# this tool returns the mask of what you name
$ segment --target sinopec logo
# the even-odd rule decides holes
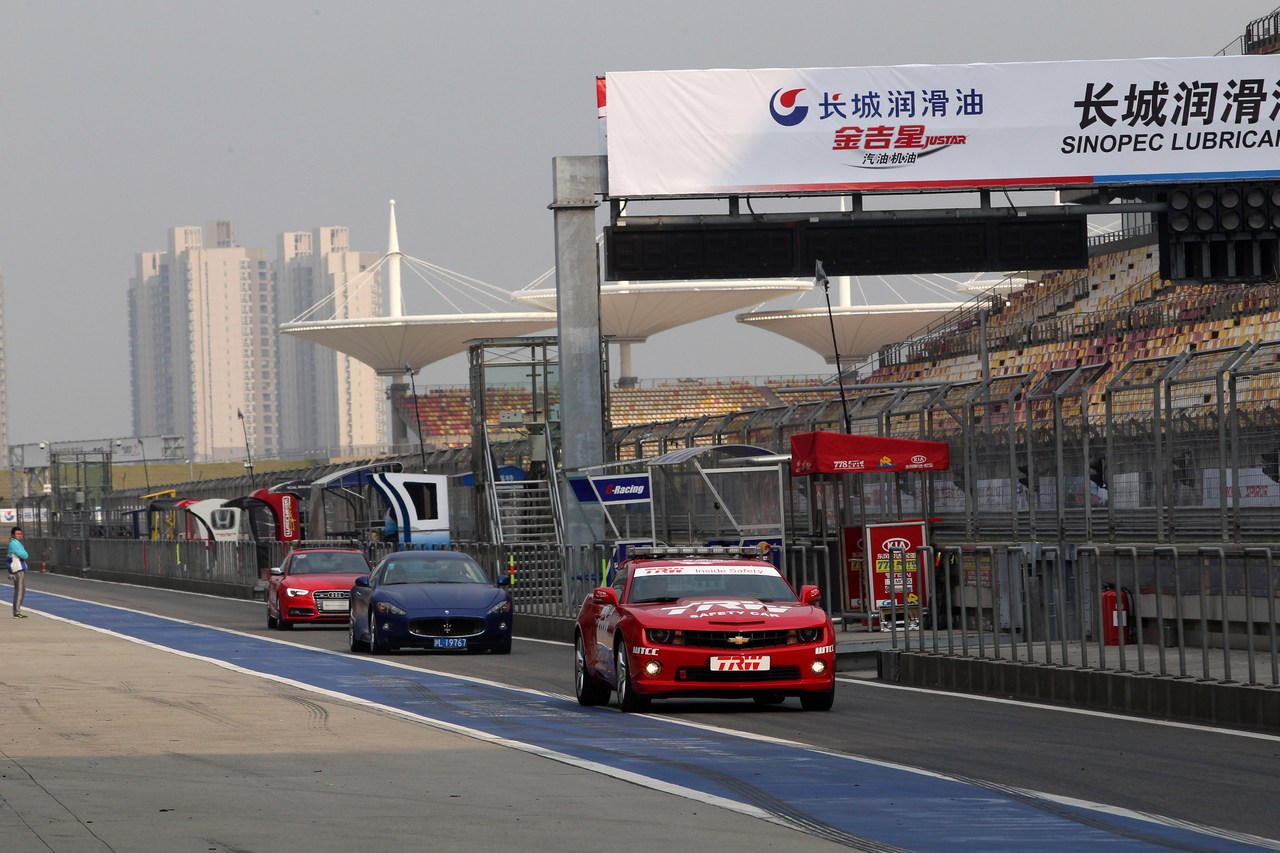
[[[797,106],[797,96],[805,90],[803,88],[791,89],[785,89],[779,88],[771,97],[769,107],[771,115],[778,124],[788,127],[796,126],[806,118],[809,108],[803,105]]]

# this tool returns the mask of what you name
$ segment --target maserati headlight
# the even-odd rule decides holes
[[[374,604],[374,609],[379,613],[385,615],[406,616],[406,611],[395,605],[389,602],[384,601],[380,601]]]
[[[505,614],[511,612],[511,603],[508,599],[503,599],[489,608],[488,613],[491,614]]]

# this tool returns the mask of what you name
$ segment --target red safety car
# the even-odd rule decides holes
[[[358,549],[336,548],[309,548],[291,550],[280,567],[271,567],[267,591],[267,624],[269,628],[290,629],[296,624],[347,624],[350,614],[350,591],[357,577],[368,576],[371,566],[365,554]]]
[[[575,691],[580,705],[604,705],[615,690],[622,711],[643,711],[652,699],[670,697],[752,698],[759,704],[775,704],[795,695],[806,710],[829,710],[834,700],[835,636],[831,620],[820,606],[820,592],[817,586],[803,586],[799,596],[771,563],[738,549],[683,549],[640,548],[618,568],[612,585],[595,589],[583,602],[575,627]]]

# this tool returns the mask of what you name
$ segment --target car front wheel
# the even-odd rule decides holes
[[[277,618],[273,616],[269,604],[267,610],[267,628],[273,630],[277,628]]]
[[[369,626],[369,648],[372,654],[385,654],[391,650],[390,645],[384,640],[379,637],[375,618],[371,615]]]
[[[607,684],[591,674],[587,665],[584,642],[580,634],[575,639],[575,692],[579,704],[585,706],[598,706],[608,702],[611,691]]]
[[[620,642],[615,651],[615,658],[617,669],[617,685],[618,703],[621,710],[626,713],[641,712],[647,709],[650,703],[649,698],[640,695],[634,690],[631,667],[625,642]]]
[[[833,707],[835,692],[833,683],[831,690],[819,693],[806,693],[801,695],[800,700],[803,709],[807,711],[828,711]]]
[[[360,640],[354,619],[349,619],[349,648],[351,652],[358,653],[366,648],[365,644]]]

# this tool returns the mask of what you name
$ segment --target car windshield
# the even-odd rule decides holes
[[[360,574],[369,572],[368,563],[361,553],[301,553],[294,555],[290,565],[290,574]]]
[[[479,566],[469,559],[436,559],[416,557],[389,560],[383,571],[381,580],[382,584],[435,583],[487,584],[489,580]]]
[[[714,572],[693,567],[675,571],[638,568],[631,584],[629,603],[633,604],[671,602],[686,598],[712,597],[734,599],[747,599],[769,602],[797,603],[798,599],[783,578],[774,571],[754,569],[736,572],[726,567],[715,567]]]

